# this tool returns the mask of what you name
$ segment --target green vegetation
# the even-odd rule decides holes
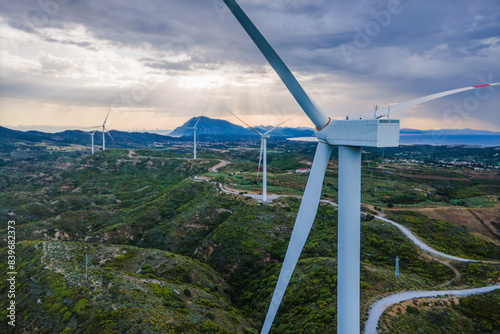
[[[414,211],[391,211],[388,216],[394,220],[409,228],[429,245],[440,251],[448,254],[466,258],[477,259],[492,259],[496,260],[500,259],[500,247],[490,242],[488,242],[469,232],[466,227],[455,225],[449,222],[430,219],[423,215]]]
[[[500,275],[500,263],[458,263],[454,266],[462,273],[461,279],[455,284],[463,286],[477,287],[489,285],[494,284],[498,284],[499,279]]]
[[[370,221],[362,225],[362,258],[363,262],[377,267],[394,268],[397,256],[400,260],[400,272],[404,275],[414,275],[418,276],[429,284],[434,285],[444,281],[450,280],[453,276],[453,271],[449,268],[436,261],[430,261],[420,256],[419,252],[415,252],[415,246],[402,237],[398,229],[390,224],[377,221]]]
[[[137,150],[113,149],[90,156],[77,151],[67,152],[28,146],[0,150],[0,217],[2,221],[16,220],[18,288],[18,327],[30,332],[83,333],[156,333],[160,332],[195,333],[258,333],[279,274],[300,202],[297,197],[283,197],[266,206],[241,196],[224,194],[215,183],[194,180],[194,176],[202,176],[240,191],[261,191],[261,180],[255,181],[259,153],[251,143],[240,149],[202,152],[203,159],[195,161],[182,158],[186,148],[162,150]],[[473,234],[466,227],[428,218],[408,208],[432,205],[493,208],[497,205],[498,181],[488,172],[422,166],[382,165],[374,150],[364,156],[372,160],[363,162],[363,201],[374,206],[370,208],[372,215],[390,205],[407,211],[390,211],[390,217],[411,229],[430,245],[446,253],[469,258],[499,260],[500,247]],[[481,263],[452,264],[463,274],[458,280],[451,268],[437,261],[428,259],[393,226],[364,215],[362,219],[362,245],[361,294],[363,315],[376,297],[402,290],[426,290],[451,281],[447,288],[482,286],[498,282],[500,265]],[[273,333],[332,333],[336,331],[336,289],[337,209],[330,204],[322,204],[273,327]],[[269,156],[269,191],[282,194],[301,195],[308,175],[288,173],[306,167],[312,158],[313,145],[276,141]],[[493,326],[494,317],[479,318],[455,306],[428,316],[422,310],[409,308],[404,316],[417,318],[405,328],[428,330],[429,320],[465,315],[474,328]],[[334,157],[325,179],[322,197],[337,200],[337,177]],[[232,162],[217,173],[207,171],[222,158]],[[6,266],[0,268],[0,293],[6,293]],[[401,279],[394,278],[395,256],[400,257]],[[477,296],[476,309],[488,302],[490,297]],[[1,244],[0,261],[6,262],[6,247]],[[8,299],[0,300],[0,309],[6,310]],[[88,258],[88,276],[85,275],[85,254]],[[0,311],[0,321],[5,322],[6,311]]]
[[[60,332],[68,328],[73,331],[79,328],[100,333],[127,330],[134,332],[161,332],[173,329],[192,333],[203,332],[207,318],[223,333],[241,332],[254,326],[231,306],[230,295],[233,289],[209,266],[178,255],[155,250],[74,242],[19,242],[19,259],[23,260],[18,269],[17,314],[26,315],[22,320],[18,318],[17,326],[31,332],[36,332],[35,328],[52,332]],[[4,298],[0,303],[3,310],[0,317],[5,324],[8,300]],[[175,275],[186,272],[178,268],[189,268],[190,276],[189,282]],[[84,252],[91,259],[87,277],[85,270]],[[6,271],[3,267],[0,276],[5,277]],[[7,249],[1,248],[1,255],[5,254]]]

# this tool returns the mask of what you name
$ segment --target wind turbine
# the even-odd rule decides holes
[[[88,133],[91,137],[92,146],[91,147],[91,153],[94,154],[94,137],[95,133],[98,130],[93,131],[92,133]]]
[[[338,247],[337,322],[337,333],[360,333],[360,212],[361,190],[361,147],[399,147],[399,120],[381,119],[397,111],[445,96],[468,90],[494,85],[500,85],[500,83],[486,84],[447,91],[422,97],[389,107],[376,110],[371,119],[331,120],[307,94],[285,64],[267,41],[239,6],[235,0],[223,0],[227,6],[279,76],[292,95],[316,127],[316,135],[319,141],[306,187],[280,274],[261,333],[268,334],[286,289],[299,258],[317,213],[324,177],[333,146],[339,145],[338,198]]]
[[[197,138],[196,133],[197,127],[196,127],[204,113],[202,113],[202,115],[198,117],[198,119],[193,127],[187,127],[187,129],[191,129],[193,130],[194,142],[194,158],[192,159],[196,160],[197,158]]]
[[[103,138],[102,143],[102,149],[104,152],[105,148],[105,134],[107,133],[110,137],[112,140],[113,138],[107,130],[105,126],[109,115],[111,110],[109,110],[107,115],[102,125],[102,134]]]
[[[260,170],[262,160],[263,174],[263,202],[267,202],[267,141],[270,137],[269,133],[271,132],[281,125],[288,121],[288,119],[275,126],[266,132],[262,133],[257,130],[249,125],[236,115],[228,110],[230,113],[261,137],[260,157],[259,158],[258,170],[256,180],[257,180]]]

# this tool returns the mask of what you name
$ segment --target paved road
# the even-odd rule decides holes
[[[369,313],[367,322],[365,324],[365,334],[377,334],[377,327],[380,317],[387,308],[393,305],[409,299],[430,297],[447,296],[465,296],[489,292],[500,288],[500,285],[495,285],[486,287],[472,289],[460,290],[436,291],[411,291],[395,294],[382,299],[373,304]]]
[[[396,227],[408,238],[416,245],[423,250],[440,257],[451,260],[455,261],[464,262],[477,262],[479,261],[468,259],[462,258],[445,254],[445,253],[440,252],[429,246],[423,242],[408,229],[405,227],[393,221],[383,217],[375,216],[376,219],[384,221],[390,223]]]

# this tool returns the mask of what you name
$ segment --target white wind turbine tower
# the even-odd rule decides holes
[[[191,129],[193,130],[194,146],[194,152],[193,150],[194,158],[192,159],[196,160],[197,158],[197,138],[196,133],[197,127],[196,127],[204,113],[202,115],[198,117],[198,119],[193,127],[187,127],[187,129]]]
[[[103,135],[102,142],[102,149],[104,152],[105,148],[105,135],[106,133],[111,137],[109,138],[113,139],[109,132],[108,131],[105,126],[109,115],[111,110],[109,110],[107,115],[102,125],[102,137]]]
[[[361,190],[361,147],[395,147],[399,145],[399,120],[380,119],[403,109],[445,96],[472,89],[494,85],[500,85],[500,83],[488,84],[457,89],[426,96],[389,107],[383,108],[370,113],[371,119],[333,120],[324,113],[305,92],[286,65],[234,0],[223,0],[233,14],[277,73],[290,92],[316,127],[316,135],[319,141],[303,197],[281,271],[261,332],[267,334],[269,331],[315,218],[319,203],[322,185],[333,145],[339,145],[338,198],[338,256],[337,313],[337,333],[360,333],[360,212]]]
[[[90,133],[88,133],[91,137],[91,141],[92,145],[91,148],[91,152],[93,155],[95,151],[94,148],[94,137],[96,130]]]
[[[257,179],[260,170],[261,162],[262,160],[263,174],[263,193],[262,191],[263,196],[262,198],[263,202],[267,202],[267,141],[270,137],[269,133],[271,132],[281,125],[288,121],[289,119],[282,122],[276,126],[275,126],[266,132],[262,133],[258,131],[254,128],[249,125],[236,115],[228,110],[230,113],[261,137],[261,142],[259,162],[258,166]]]

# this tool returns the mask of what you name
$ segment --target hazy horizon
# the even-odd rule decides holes
[[[78,127],[53,126],[45,125],[36,125],[8,126],[0,125],[5,127],[9,129],[26,132],[27,131],[37,131],[49,133],[55,133],[62,132],[70,130],[91,131],[91,130]],[[158,132],[162,135],[167,135],[171,132],[175,130],[175,128],[171,129],[141,129],[135,128],[137,129],[108,129],[111,131],[134,132],[143,132],[156,133]],[[493,133],[500,133],[500,131],[495,131],[479,129],[464,128],[456,129],[423,129],[405,128],[401,128],[401,130],[408,130],[429,131],[452,130],[462,130],[481,131],[485,131]],[[283,125],[279,127],[302,129],[309,129],[313,130],[313,127],[307,127],[301,126],[295,127]],[[265,125],[261,124],[259,125],[255,125],[255,127],[269,127],[273,125]],[[232,123],[247,128],[245,125],[238,124],[234,122],[230,122]]]

